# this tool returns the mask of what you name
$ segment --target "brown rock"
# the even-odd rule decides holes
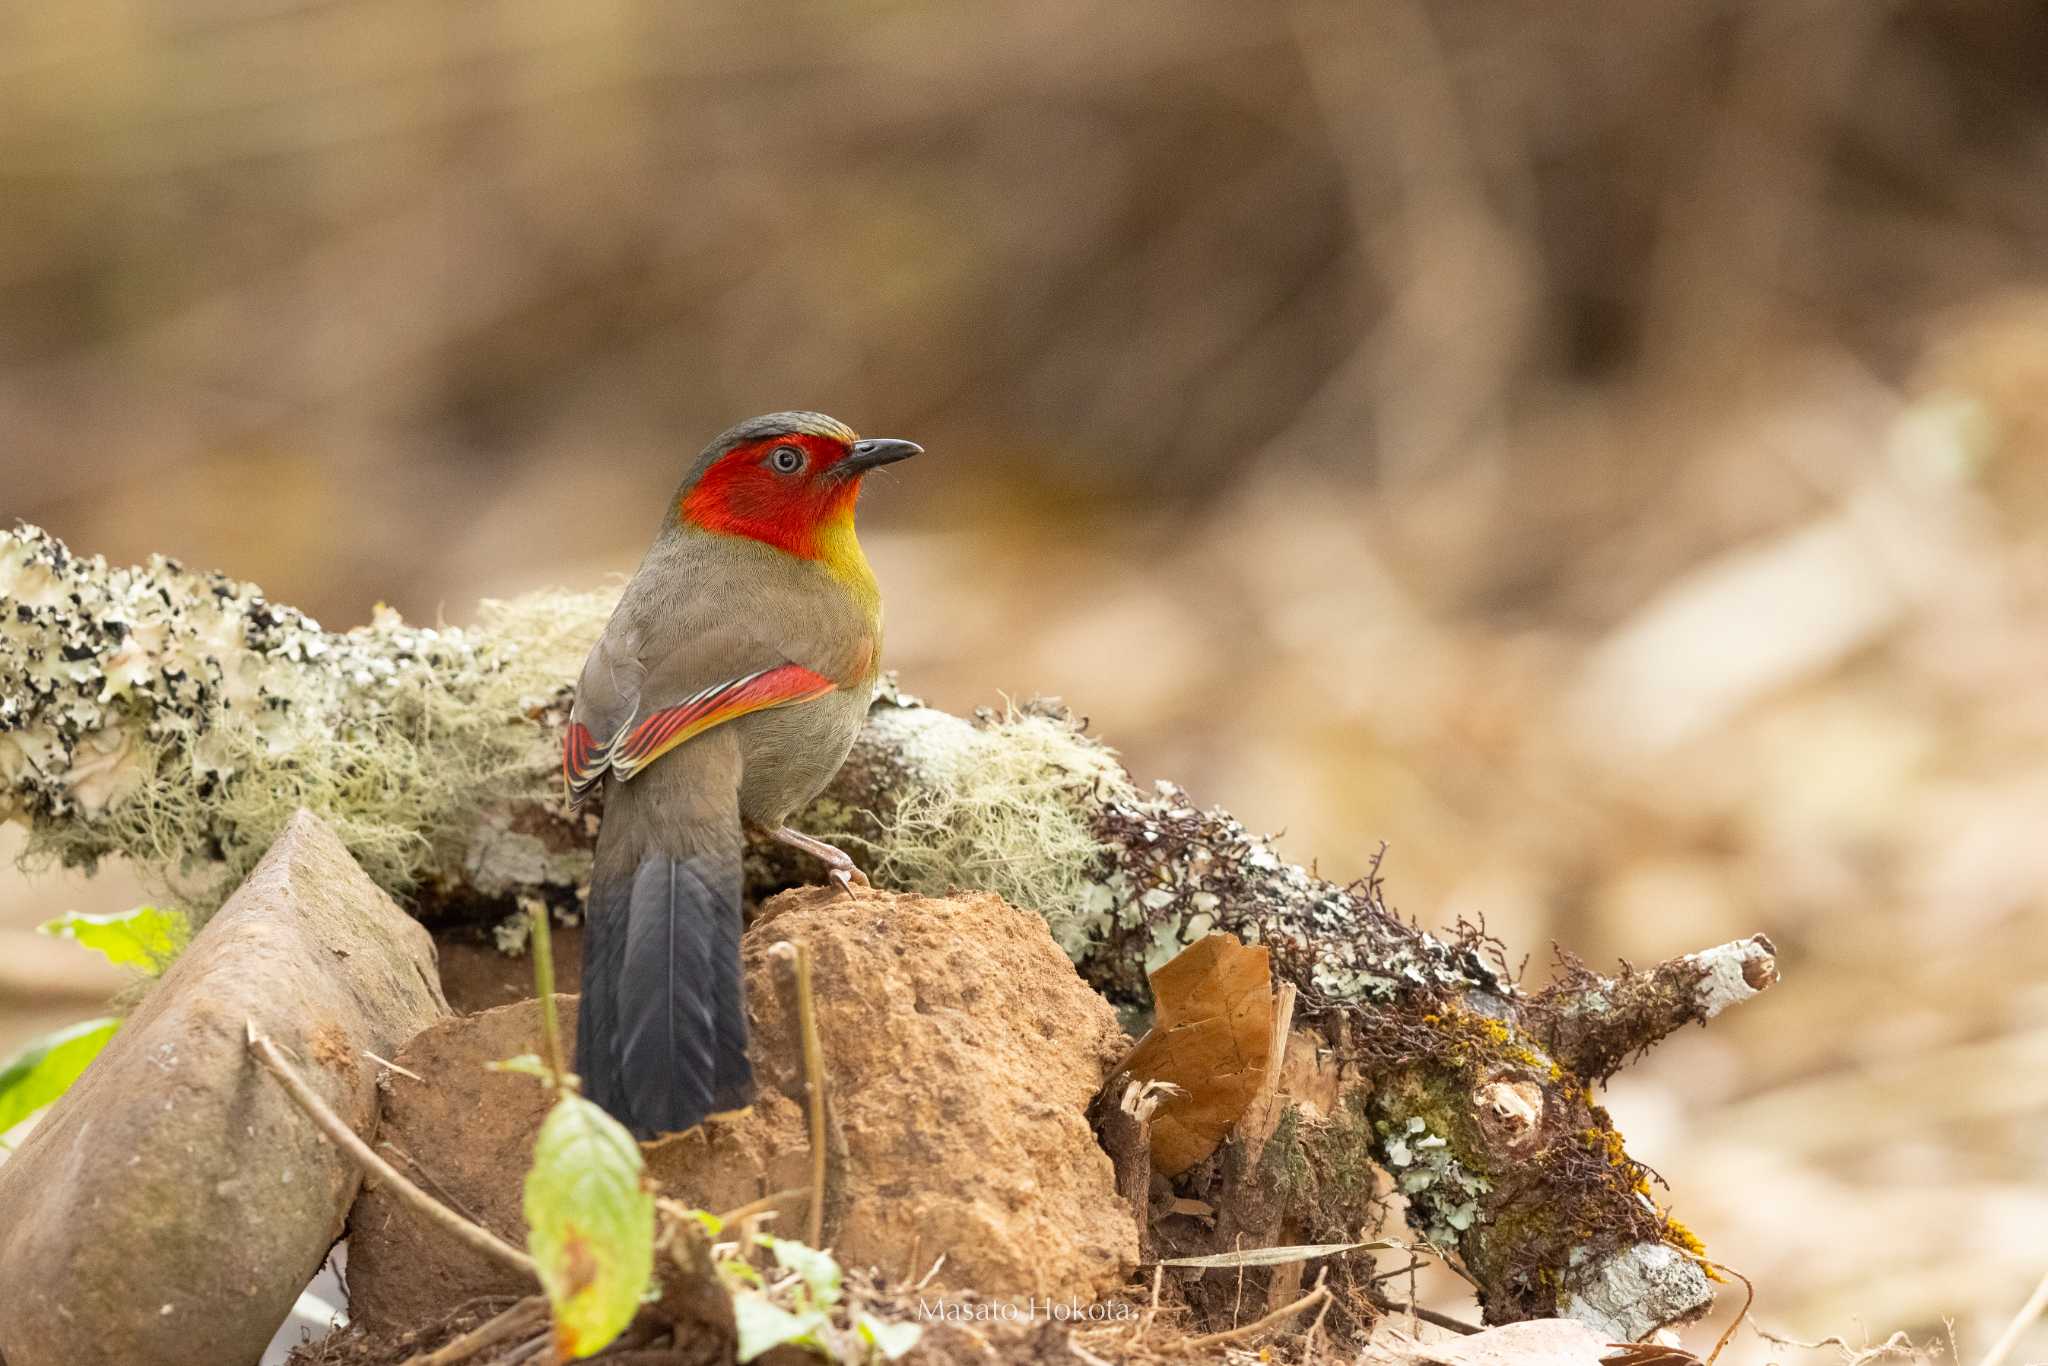
[[[1136,1226],[1115,1192],[1111,1164],[1087,1125],[1085,1108],[1125,1043],[1110,1008],[1080,980],[1040,919],[985,893],[936,898],[806,888],[771,900],[744,939],[753,1057],[762,1092],[746,1116],[650,1148],[650,1169],[664,1188],[700,1207],[726,1211],[774,1191],[807,1185],[809,1163],[795,1013],[768,952],[781,939],[810,945],[832,1114],[845,1145],[825,1237],[845,1262],[905,1272],[914,1253],[919,1275],[944,1253],[938,1284],[1005,1296],[1085,1296],[1114,1282],[1137,1256]],[[434,1025],[395,1059],[426,1081],[392,1077],[382,1135],[421,1163],[437,1188],[513,1241],[521,1241],[520,1185],[547,1097],[531,1078],[485,1071],[484,1063],[538,1048],[538,1009],[532,1001]],[[428,1229],[372,1184],[350,1217],[351,1313],[371,1328],[411,1327],[472,1296],[521,1290],[502,1270]],[[573,1040],[574,998],[560,998],[567,1047]],[[785,1236],[802,1236],[800,1214],[770,1225]]]
[[[376,1123],[375,1068],[363,1050],[386,1055],[444,1012],[429,936],[365,876],[327,826],[301,811],[242,885],[136,1009],[103,1054],[0,1169],[0,1354],[12,1366],[118,1361],[127,1366],[207,1366],[255,1360],[339,1235],[359,1174],[246,1054],[248,1020],[295,1055],[310,1084],[361,1133]]]

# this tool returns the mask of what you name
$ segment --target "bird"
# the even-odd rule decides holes
[[[883,608],[879,587],[855,533],[855,509],[866,474],[923,452],[910,440],[864,438],[822,412],[790,411],[755,417],[728,429],[703,448],[664,510],[659,530],[580,672],[564,739],[562,771],[572,809],[601,788],[604,796],[588,899],[575,1063],[584,1093],[643,1141],[694,1128],[708,1118],[744,1110],[753,1094],[740,955],[742,851],[748,825],[816,858],[849,895],[868,880],[846,853],[787,824],[839,770],[864,720],[879,676]]]

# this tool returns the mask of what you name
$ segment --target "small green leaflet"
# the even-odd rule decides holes
[[[118,1018],[102,1017],[75,1024],[39,1038],[0,1066],[0,1135],[60,1097],[100,1052],[119,1026]],[[190,923],[181,912],[143,905],[125,913],[102,915],[69,913],[38,926],[41,933],[72,940],[103,955],[116,966],[137,969],[152,976],[160,975],[191,938]]]
[[[811,1307],[824,1308],[837,1304],[842,1294],[842,1270],[829,1252],[812,1248],[798,1240],[777,1238],[770,1235],[758,1235],[758,1242],[772,1250],[779,1266],[798,1275],[805,1287],[807,1304]]]
[[[77,1023],[38,1038],[0,1066],[0,1135],[60,1096],[100,1052],[120,1024],[119,1018],[103,1017]]]
[[[717,1265],[730,1290],[738,1338],[737,1361],[744,1364],[779,1346],[796,1346],[833,1362],[895,1360],[910,1351],[921,1338],[921,1327],[913,1323],[891,1323],[863,1311],[854,1315],[850,1331],[833,1323],[832,1313],[844,1297],[844,1272],[830,1252],[817,1249],[797,1240],[757,1234],[753,1242],[772,1251],[779,1268],[795,1279],[778,1279],[771,1290],[755,1267],[737,1257],[722,1258]]]
[[[39,931],[54,937],[68,938],[99,952],[117,966],[138,969],[152,976],[160,975],[191,938],[191,923],[181,911],[144,905],[122,913],[93,915],[71,912],[42,924]]]
[[[819,1330],[827,1325],[827,1315],[819,1309],[800,1314],[778,1307],[758,1291],[742,1290],[733,1294],[733,1307],[738,1338],[737,1361],[744,1364],[775,1347],[786,1344],[815,1347]]]
[[[526,1178],[523,1200],[530,1249],[553,1310],[557,1349],[578,1359],[601,1351],[632,1321],[650,1282],[653,1266],[654,1200],[642,1181],[643,1164],[639,1146],[622,1126],[591,1101],[567,1093],[552,1108],[536,1138],[534,1164]]]
[[[863,1341],[889,1361],[896,1360],[909,1352],[921,1338],[922,1326],[913,1322],[886,1322],[866,1313],[861,1313],[856,1320],[856,1327]]]
[[[718,1269],[723,1276],[744,1286],[763,1288],[766,1283],[760,1272],[749,1264],[737,1258],[722,1259],[718,1264]]]

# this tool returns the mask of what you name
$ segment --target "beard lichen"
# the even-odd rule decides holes
[[[882,884],[934,895],[965,888],[986,889],[1042,915],[1062,948],[1075,957],[1090,940],[1089,908],[1104,845],[1088,818],[1091,807],[1105,801],[1135,799],[1136,793],[1114,751],[1087,737],[1072,717],[1052,702],[978,713],[974,724],[886,695],[869,722],[889,730],[897,762],[916,774],[891,808],[866,814],[880,827],[872,836],[857,828],[831,830],[825,835],[866,849],[870,873]]]
[[[489,811],[543,794],[556,771],[552,745],[531,718],[554,704],[610,609],[612,595],[552,593],[481,607],[476,628],[419,628],[381,605],[368,625],[340,634],[222,574],[196,574],[161,556],[140,567],[110,569],[100,557],[78,557],[38,528],[23,526],[0,537],[0,816],[32,822],[24,860],[90,866],[111,852],[169,883],[184,907],[203,918],[233,889],[300,806],[320,810],[374,880],[400,894],[434,883],[471,886]]]

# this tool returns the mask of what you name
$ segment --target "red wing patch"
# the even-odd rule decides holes
[[[597,745],[588,728],[579,722],[571,721],[564,739],[563,772],[569,799],[572,805],[579,803],[600,783],[606,768],[606,755],[603,748]]]
[[[651,713],[632,726],[610,748],[611,770],[624,780],[672,748],[707,729],[750,712],[812,700],[836,689],[832,680],[795,664],[787,664],[710,687],[677,705]]]
[[[611,771],[623,782],[666,752],[714,726],[752,712],[814,700],[835,690],[837,685],[823,675],[794,664],[784,664],[705,689],[680,703],[647,714],[600,744],[594,743],[587,729],[573,722],[565,742],[564,768],[572,803],[579,802]]]

